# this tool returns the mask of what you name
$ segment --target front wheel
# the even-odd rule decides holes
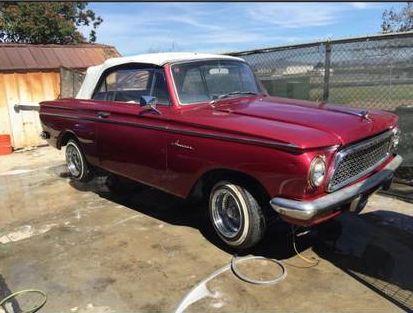
[[[247,189],[237,184],[226,181],[220,181],[211,190],[209,202],[209,214],[211,222],[216,232],[223,242],[232,247],[240,250],[250,248],[254,246],[263,238],[266,227],[266,220],[261,208],[257,201]]]
[[[74,140],[70,139],[67,144],[65,153],[66,155],[66,159],[67,167],[72,179],[82,182],[89,182],[92,178],[92,174],[91,169],[83,153],[79,144]]]

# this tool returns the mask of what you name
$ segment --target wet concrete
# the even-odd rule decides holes
[[[127,193],[116,195],[109,193],[102,177],[87,184],[73,183],[67,178],[63,153],[48,147],[0,158],[0,296],[26,288],[40,288],[48,294],[48,301],[41,312],[173,312],[179,302],[194,285],[231,260],[231,251],[226,250],[212,233],[205,219],[205,208],[192,205],[157,190],[136,185]],[[291,235],[273,226],[263,243],[251,253],[284,260],[288,273],[287,278],[276,286],[256,286],[239,281],[229,270],[208,283],[210,294],[188,308],[188,312],[292,311],[297,312],[348,311],[400,312],[413,309],[413,230],[413,204],[375,194],[361,216],[347,214],[296,239],[299,249],[304,256],[321,258],[317,266],[310,268],[292,250]],[[276,271],[273,265],[262,263],[241,267],[255,277],[266,277],[270,271]]]

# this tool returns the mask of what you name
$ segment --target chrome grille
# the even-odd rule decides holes
[[[335,160],[334,171],[329,183],[328,191],[334,191],[360,178],[372,170],[384,161],[389,156],[393,133],[390,131],[377,136],[344,149],[338,153]]]

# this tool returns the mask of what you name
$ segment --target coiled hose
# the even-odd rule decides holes
[[[39,309],[43,307],[47,300],[47,296],[43,291],[36,289],[25,289],[27,290],[22,290],[11,294],[0,301],[0,308],[4,306],[7,302],[8,301],[17,296],[24,294],[31,293],[35,293],[39,294],[43,297],[42,301],[38,304],[27,310],[21,312],[24,313],[34,313],[38,311]]]

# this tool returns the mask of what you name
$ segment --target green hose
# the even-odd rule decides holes
[[[32,313],[36,312],[41,308],[43,307],[47,300],[47,296],[43,291],[35,289],[25,289],[27,290],[22,290],[11,294],[0,301],[0,307],[2,307],[6,302],[15,297],[22,294],[29,293],[37,293],[42,295],[43,296],[43,300],[40,304],[33,307],[28,310],[22,312],[25,313]]]

